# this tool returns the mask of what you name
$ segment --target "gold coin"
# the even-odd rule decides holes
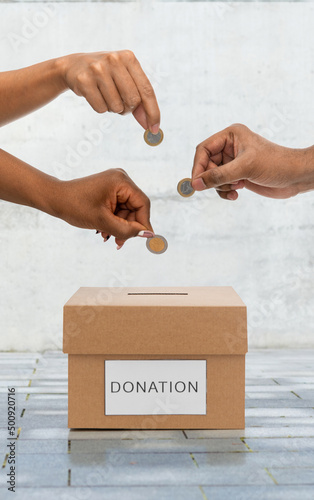
[[[177,188],[179,194],[183,197],[188,197],[192,196],[195,192],[195,191],[192,186],[190,178],[184,178],[178,183]]]
[[[160,254],[164,253],[167,249],[168,247],[168,243],[166,239],[162,236],[158,235],[155,235],[155,236],[151,238],[147,238],[146,245],[149,251],[155,254]]]
[[[145,131],[144,135],[144,139],[147,144],[151,146],[157,146],[163,141],[164,135],[162,130],[160,128],[157,134],[153,134],[149,129]]]

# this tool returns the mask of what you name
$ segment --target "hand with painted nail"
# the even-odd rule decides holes
[[[215,188],[222,199],[235,200],[239,197],[237,190],[244,188],[266,197],[281,199],[292,197],[299,193],[314,189],[314,148],[294,149],[280,146],[269,141],[253,132],[245,126],[240,124],[235,124],[212,136],[204,141],[197,147],[192,172],[192,185],[195,190],[200,191],[210,188]]]
[[[122,169],[112,169],[82,178],[69,181],[62,181],[39,170],[0,149],[0,199],[10,202],[31,207],[64,220],[70,224],[78,227],[90,229],[98,229],[107,240],[110,235],[115,235],[117,245],[121,246],[130,237],[137,236],[149,238],[154,235],[150,220],[150,202],[148,198]]]
[[[106,242],[111,235],[115,236],[117,245],[121,248],[127,239],[136,236],[151,237],[154,233],[150,221],[150,202],[148,198],[122,169],[112,169],[79,179],[68,181],[63,181],[59,187],[57,209],[60,218],[72,225],[84,228],[92,229],[96,228],[101,234]]]
[[[108,111],[120,114],[125,114],[132,112],[136,119],[144,129],[149,129],[155,134],[159,131],[160,113],[156,97],[152,86],[150,82],[132,51],[127,50],[112,52],[104,52],[81,54],[72,54],[59,59],[63,68],[62,72],[65,86],[71,89],[79,96],[83,96],[96,112],[101,113]]]

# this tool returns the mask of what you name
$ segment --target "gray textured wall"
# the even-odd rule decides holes
[[[292,147],[305,147],[313,144],[314,88],[313,35],[314,5],[310,3],[154,3],[147,1],[131,3],[2,3],[0,7],[0,40],[1,70],[13,69],[66,53],[128,48],[134,51],[153,82],[160,102],[165,140],[159,148],[150,148],[144,143],[141,130],[132,117],[96,115],[82,99],[67,93],[44,109],[1,130],[0,137],[2,148],[43,170],[65,179],[89,174],[112,167],[123,167],[152,199],[152,221],[156,231],[166,236],[169,242],[169,251],[160,257],[149,254],[142,239],[131,240],[118,253],[112,240],[105,245],[93,232],[76,229],[36,211],[2,202],[0,209],[0,285],[1,349],[40,349],[61,347],[62,334],[62,305],[79,286],[232,285],[247,304],[249,313],[249,337],[251,346],[314,346],[313,240],[314,236],[313,214],[314,194],[310,193],[287,201],[272,201],[244,191],[236,203],[222,201],[215,192],[199,193],[187,201],[177,196],[176,187],[178,180],[189,175],[196,144],[211,134],[234,122],[242,122],[275,142]]]

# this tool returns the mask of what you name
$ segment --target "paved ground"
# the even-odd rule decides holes
[[[250,352],[247,357],[246,406],[246,429],[242,431],[199,431],[195,430],[161,431],[68,431],[67,426],[67,357],[61,353],[31,354],[0,354],[0,448],[3,464],[0,479],[0,499],[15,498],[7,489],[8,457],[6,420],[8,386],[15,386],[17,390],[19,436],[17,440],[17,498],[48,500],[57,498],[63,500],[169,499],[194,500],[241,500],[314,499],[314,351],[272,351]]]

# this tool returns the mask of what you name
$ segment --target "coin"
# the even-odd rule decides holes
[[[147,238],[146,245],[149,251],[155,254],[160,254],[164,253],[167,249],[168,247],[168,243],[166,239],[162,236],[158,235],[155,235],[155,236],[151,238]]]
[[[162,130],[160,128],[157,134],[153,134],[149,129],[145,131],[144,135],[144,139],[147,144],[151,146],[157,146],[163,141],[164,135]]]
[[[195,191],[192,186],[191,181],[191,179],[187,178],[183,178],[178,184],[177,189],[179,194],[183,197],[188,197],[192,196],[195,192]]]

